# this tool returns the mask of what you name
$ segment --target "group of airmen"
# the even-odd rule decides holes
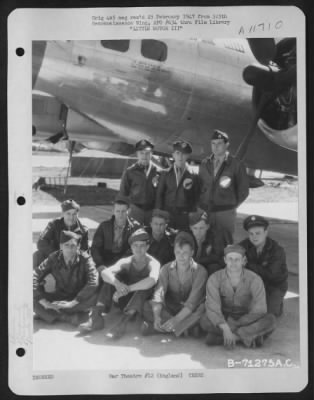
[[[160,333],[198,337],[205,336],[207,346],[222,345],[233,349],[238,342],[247,347],[259,347],[275,328],[277,319],[283,313],[283,300],[288,288],[288,273],[284,249],[268,235],[268,221],[259,215],[249,215],[242,224],[247,236],[239,243],[234,243],[233,237],[235,226],[236,208],[247,198],[249,191],[248,179],[244,165],[228,152],[229,136],[216,129],[210,137],[212,154],[203,160],[198,172],[186,163],[193,151],[189,142],[179,141],[173,143],[173,164],[168,170],[161,170],[152,162],[153,146],[148,140],[141,140],[135,146],[137,161],[125,170],[121,180],[120,190],[114,202],[112,217],[100,223],[89,246],[88,230],[80,221],[78,215],[80,206],[71,199],[62,202],[62,217],[50,222],[39,238],[34,256],[33,288],[35,317],[50,323],[61,321],[74,325],[85,335],[105,328],[107,315],[115,304],[121,311],[121,317],[115,325],[110,327],[109,337],[117,340],[125,334],[129,321],[140,318],[140,332],[144,336]],[[47,285],[48,276],[53,277],[53,285]]]

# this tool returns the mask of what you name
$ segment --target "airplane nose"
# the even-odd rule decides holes
[[[47,46],[47,42],[45,41],[33,41],[32,44],[32,87],[34,88],[41,66],[42,62],[45,52]]]

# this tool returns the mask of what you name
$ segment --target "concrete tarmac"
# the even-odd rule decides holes
[[[283,316],[279,319],[277,328],[265,342],[262,348],[248,349],[238,344],[235,350],[227,350],[221,346],[207,347],[204,343],[204,339],[184,338],[176,338],[171,335],[162,334],[143,338],[139,332],[139,320],[130,323],[126,336],[118,341],[113,341],[108,335],[109,328],[118,320],[119,311],[115,308],[107,318],[104,331],[95,332],[87,336],[81,336],[76,328],[60,323],[50,326],[38,320],[34,320],[33,357],[33,364],[34,370],[88,370],[167,369],[208,369],[227,368],[230,363],[245,359],[252,360],[269,360],[287,362],[289,366],[296,367],[300,365],[299,314],[298,239],[298,226],[292,211],[297,209],[295,204],[290,204],[291,212],[285,214],[290,216],[289,220],[278,219],[282,212],[282,204],[258,203],[259,214],[271,217],[271,236],[280,242],[286,250],[289,269],[289,291],[285,299]],[[60,213],[60,204],[52,201],[49,205],[35,204],[33,208],[33,244],[34,250],[40,231],[44,229],[50,219],[57,217]],[[110,207],[97,206],[93,207],[81,207],[80,216],[84,222],[90,229],[90,239],[99,223],[111,215]],[[243,204],[238,215],[235,241],[243,238],[245,234],[242,228],[242,219],[251,212],[249,203],[246,208]],[[271,210],[271,216],[266,214]],[[240,364],[234,364],[240,368]]]

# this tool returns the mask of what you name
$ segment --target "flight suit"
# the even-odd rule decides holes
[[[199,206],[204,210],[208,212],[212,219],[213,224],[222,230],[225,239],[228,244],[233,243],[233,235],[235,227],[236,208],[246,199],[249,193],[249,183],[246,171],[244,165],[239,161],[227,153],[225,159],[222,163],[216,175],[214,173],[214,157],[212,155],[203,160],[200,166],[199,172],[200,186],[200,195]]]
[[[198,200],[199,190],[199,183],[197,174],[187,166],[186,167],[182,175],[178,185],[177,184],[176,176],[173,165],[170,169],[161,173],[160,180],[157,189],[155,208],[165,210],[170,213],[170,219],[169,226],[175,229],[182,230],[187,230],[189,225],[188,217],[188,213],[196,210],[196,204]]]
[[[275,317],[271,314],[267,314],[265,291],[262,280],[258,275],[251,271],[244,268],[241,279],[236,289],[232,287],[231,282],[227,274],[226,267],[212,274],[207,281],[206,290],[205,312],[202,316],[200,322],[202,328],[213,336],[221,339],[221,344],[223,334],[218,325],[227,323],[232,331],[238,335],[246,345],[250,346],[255,339],[259,337],[269,335],[275,328]]]
[[[65,313],[70,314],[89,311],[96,303],[98,292],[99,276],[92,258],[86,253],[80,252],[71,266],[67,266],[64,261],[63,255],[61,249],[49,255],[39,266],[34,269],[33,274],[34,313],[39,317],[49,323],[51,323],[58,319],[59,315],[57,311],[51,309],[47,309],[40,304],[38,300],[45,299],[51,302],[64,300],[66,301],[77,300],[79,303],[72,308],[61,310],[61,313]],[[43,284],[45,277],[51,274],[55,281],[55,291],[48,293],[46,292]]]
[[[114,231],[114,221],[115,217],[113,215],[110,219],[102,222],[98,227],[93,238],[91,249],[91,254],[96,265],[98,268],[100,265],[104,265],[107,267],[115,263],[116,261],[130,253],[130,247],[128,241],[129,237],[136,229],[140,228],[140,224],[136,221],[128,217],[122,235],[122,239],[121,248],[115,250],[113,249]]]
[[[44,231],[40,235],[37,244],[38,251],[35,252],[33,256],[33,264],[36,268],[44,259],[48,257],[51,253],[60,249],[60,235],[63,230],[69,230],[81,236],[80,245],[81,251],[89,251],[88,238],[88,228],[81,223],[79,219],[77,221],[70,229],[65,225],[63,217],[50,221]]]
[[[276,316],[280,316],[283,308],[283,300],[288,288],[288,271],[286,263],[286,259],[284,249],[274,240],[268,237],[267,238],[262,253],[258,255],[255,247],[248,238],[239,243],[246,251],[246,255],[248,262],[246,267],[259,275],[263,280],[266,292],[267,309],[268,313],[272,313]]]
[[[172,261],[161,268],[158,283],[151,301],[146,301],[144,305],[143,318],[145,321],[154,322],[154,317],[152,307],[152,303],[158,303],[163,305],[160,316],[162,324],[180,312],[185,307],[189,308],[192,312],[189,316],[179,323],[175,328],[175,333],[177,336],[198,322],[204,310],[205,292],[206,284],[208,276],[204,267],[192,260],[187,274],[186,281],[181,283],[178,276],[176,261]]]
[[[145,168],[137,162],[126,169],[121,179],[120,188],[120,194],[129,198],[130,204],[130,209],[129,216],[144,225],[149,225],[151,218],[152,211],[154,207],[157,187],[159,178],[159,173],[156,167],[151,162],[146,176]]]

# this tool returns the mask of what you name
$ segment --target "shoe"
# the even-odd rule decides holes
[[[260,336],[258,336],[255,340],[256,347],[262,347],[264,343],[264,336],[262,335]]]
[[[144,336],[148,336],[153,334],[156,333],[156,329],[155,331],[153,323],[145,321],[141,324],[140,331],[143,337]]]
[[[199,338],[201,335],[201,330],[199,325],[196,325],[189,329],[190,333],[190,337],[191,336],[194,338]]]
[[[213,346],[222,345],[223,343],[223,337],[212,333],[208,333],[206,337],[205,342],[207,346]]]
[[[127,324],[130,318],[128,317],[130,316],[124,316],[112,330],[110,331],[111,337],[114,340],[120,339],[125,333],[126,331]]]
[[[79,325],[79,329],[83,332],[91,332],[96,330],[100,330],[104,329],[105,323],[104,325],[104,320],[99,309],[93,309],[90,314],[89,318],[86,322],[82,323]]]
[[[59,317],[58,315],[58,320],[69,324],[74,326],[78,326],[80,322],[80,317],[78,313],[75,313],[71,314],[61,313]]]

